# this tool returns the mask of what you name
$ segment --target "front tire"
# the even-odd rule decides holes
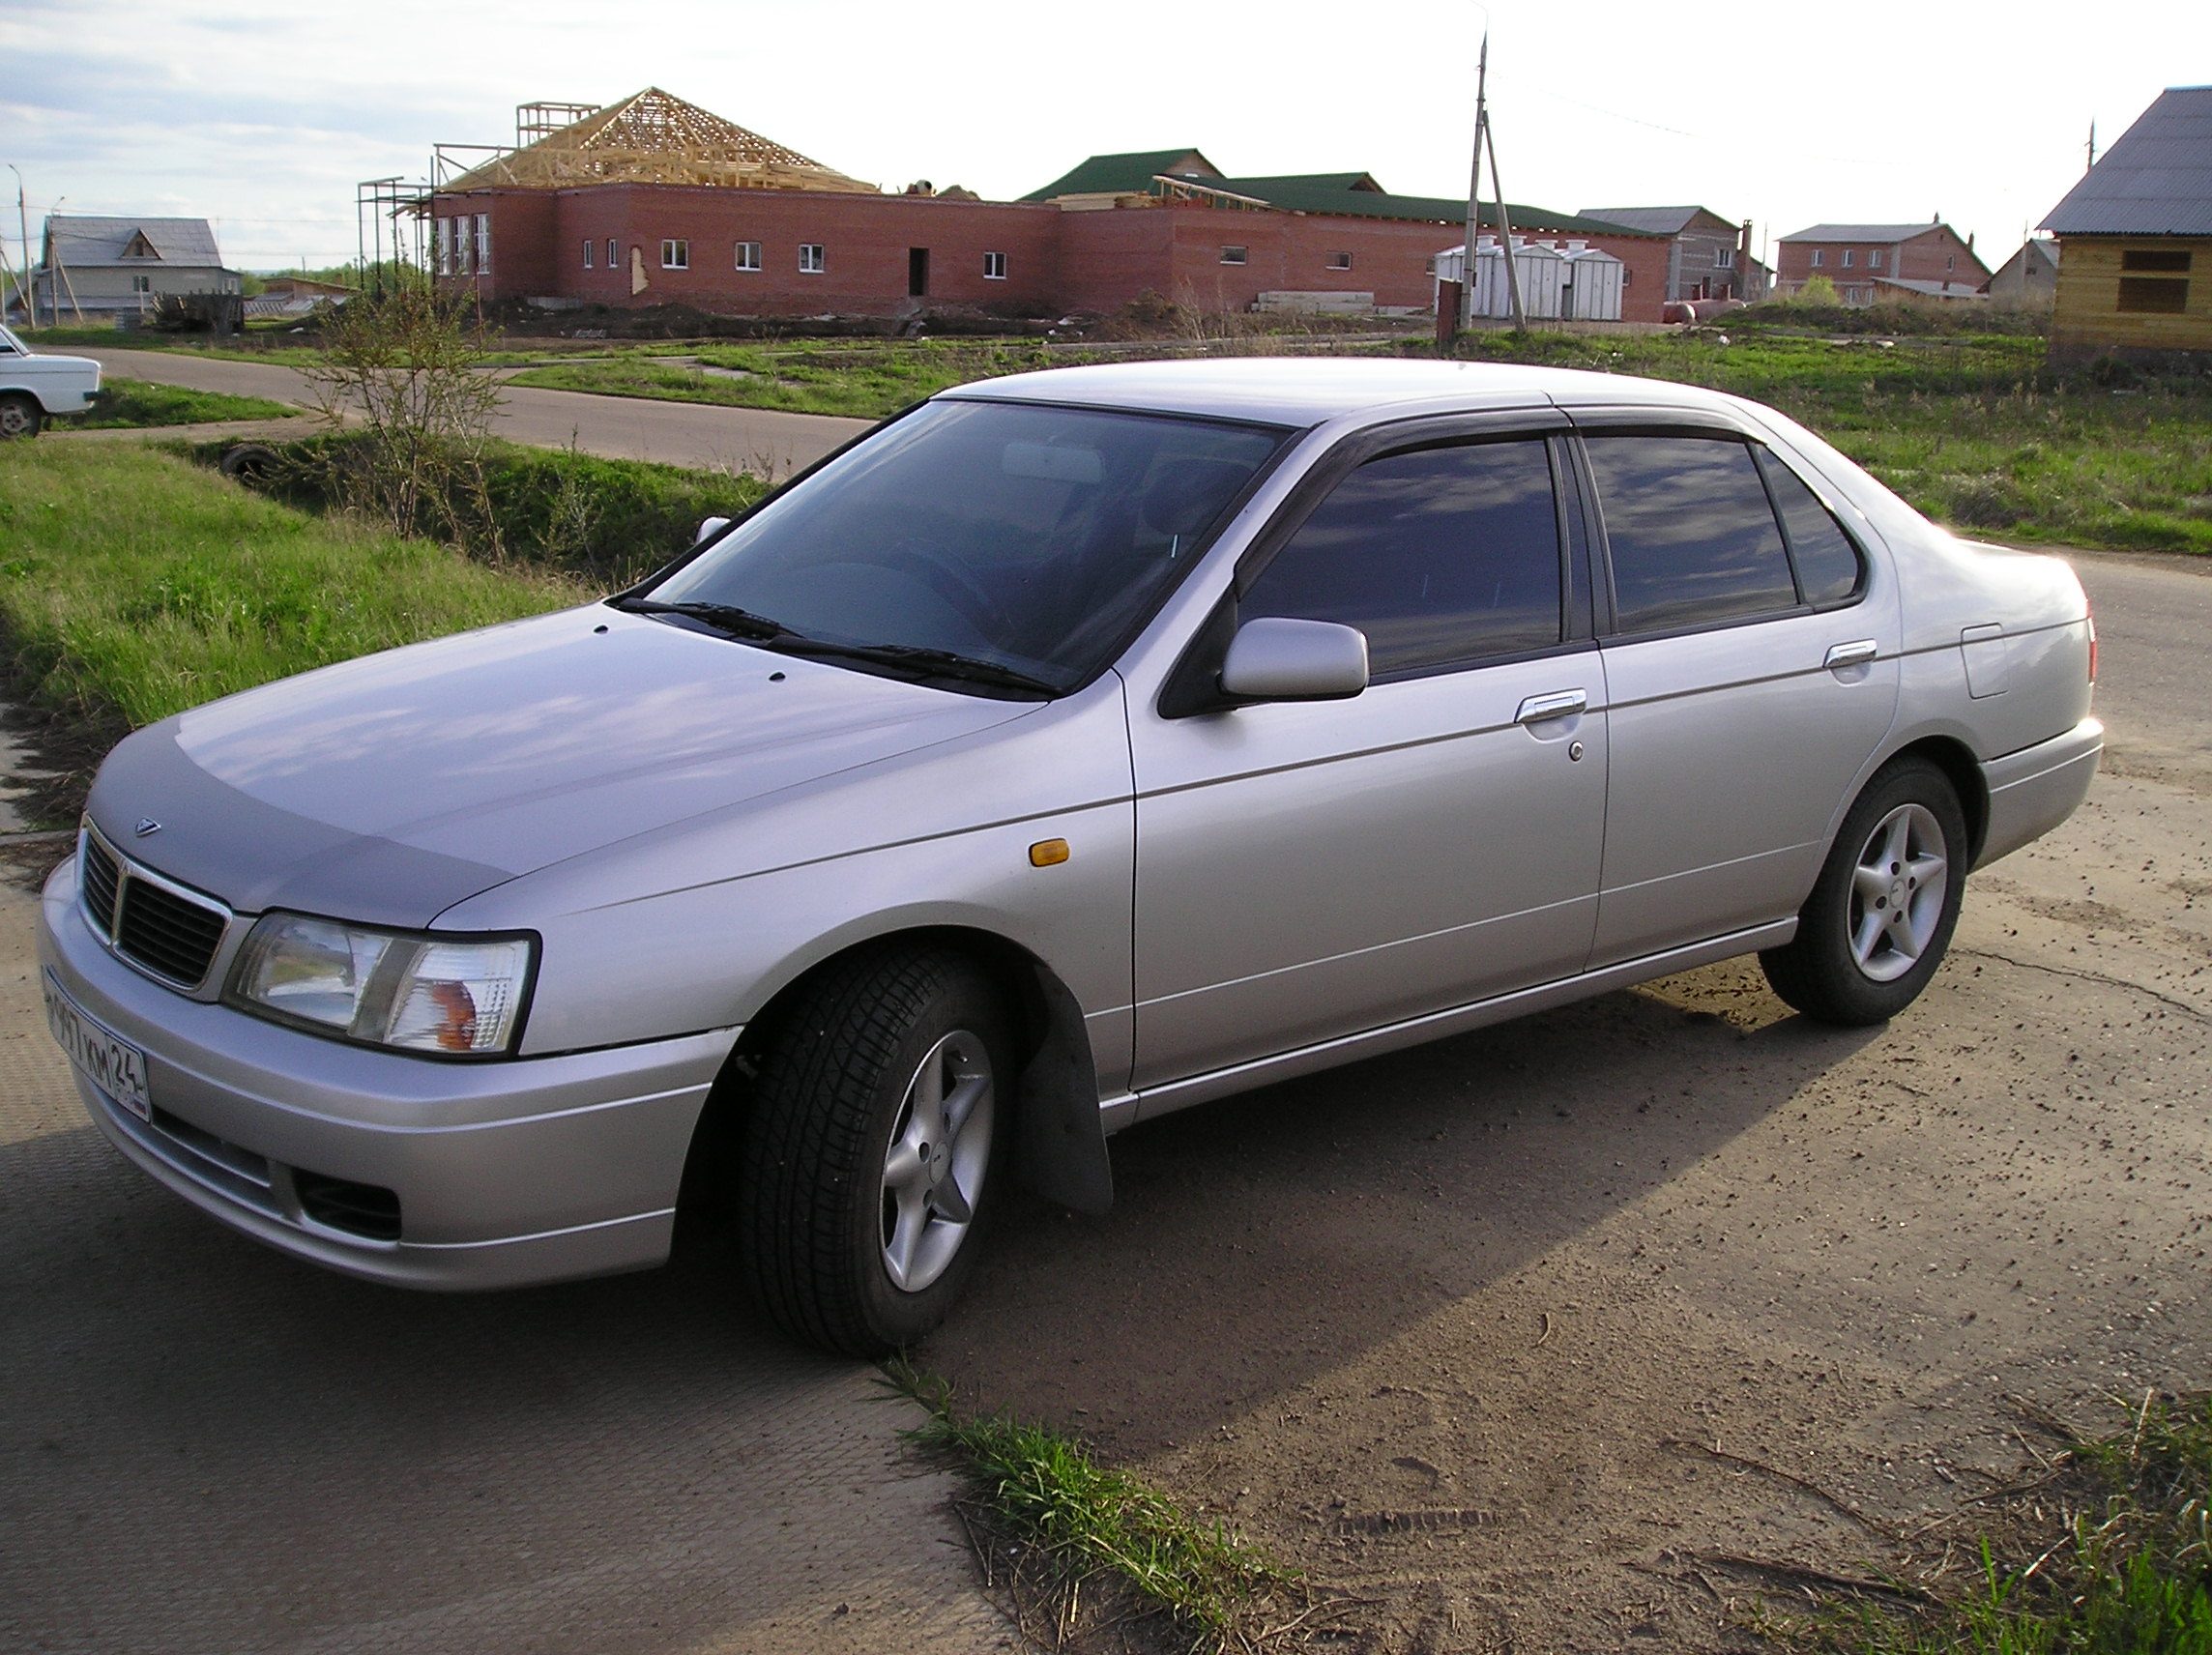
[[[1941,963],[1958,918],[1968,859],[1967,830],[1955,787],[1939,768],[1924,759],[1906,757],[1877,772],[1848,814],[1800,917],[1794,941],[1759,956],[1770,986],[1789,1005],[1817,1020],[1851,1028],[1878,1024],[1900,1013],[1917,998]]]
[[[911,1344],[938,1325],[956,1302],[973,1268],[1011,1100],[1014,1049],[1003,1002],[984,973],[959,955],[926,946],[896,946],[836,963],[779,1017],[763,1052],[739,1157],[739,1256],[754,1294],[781,1328],[800,1340],[839,1353],[871,1358]]]
[[[44,415],[39,403],[29,395],[17,393],[0,397],[0,439],[37,436],[43,427]]]

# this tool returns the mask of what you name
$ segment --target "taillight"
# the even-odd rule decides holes
[[[2085,608],[2088,643],[2088,681],[2093,686],[2097,680],[2099,646],[2093,612],[2093,608]]]

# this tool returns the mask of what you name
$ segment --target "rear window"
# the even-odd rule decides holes
[[[1862,569],[1856,547],[1804,481],[1775,455],[1764,449],[1755,450],[1780,514],[1805,600],[1817,607],[1829,607],[1848,600],[1858,590]]]
[[[1782,534],[1748,445],[1739,439],[1694,436],[1593,434],[1586,440],[1611,555],[1618,629],[1629,632],[1673,630],[1731,622],[1792,609],[1799,601]]]

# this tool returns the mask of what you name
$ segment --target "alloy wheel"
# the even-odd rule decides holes
[[[1944,837],[1936,817],[1923,804],[1908,801],[1893,809],[1877,825],[1859,854],[1853,873],[1848,916],[1851,954],[1861,973],[1877,982],[1893,982],[1912,970],[1936,937],[1943,913],[1948,881],[1948,863]]]
[[[882,1261],[891,1285],[906,1292],[921,1292],[947,1269],[970,1233],[988,1165],[994,1134],[995,1089],[989,1052],[980,1035],[957,1029],[933,1045],[909,1083],[887,1147],[880,1190]]]

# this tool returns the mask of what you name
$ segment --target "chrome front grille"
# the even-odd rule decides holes
[[[162,982],[189,992],[203,984],[233,916],[229,909],[215,899],[189,889],[121,855],[88,823],[80,838],[80,897],[89,922],[117,954]]]

